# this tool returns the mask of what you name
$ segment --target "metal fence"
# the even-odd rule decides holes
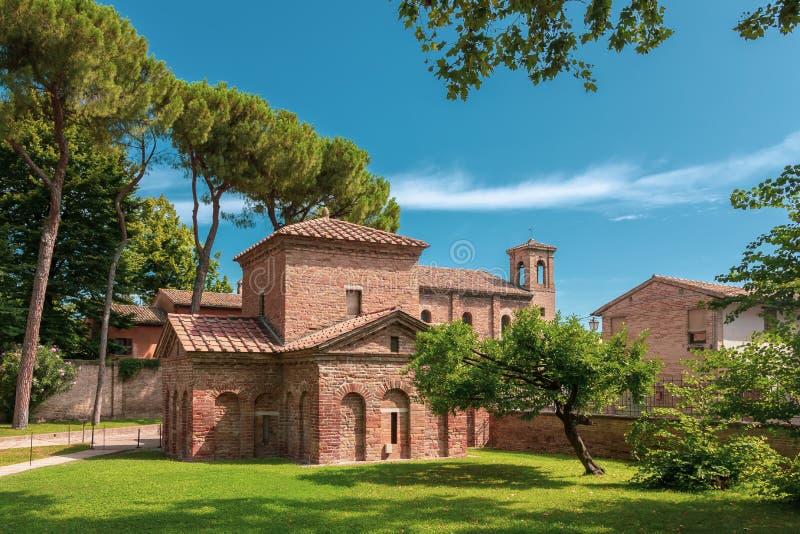
[[[638,417],[645,411],[650,412],[655,408],[677,408],[681,398],[670,392],[668,386],[674,385],[681,388],[684,385],[681,377],[662,376],[657,383],[653,385],[649,394],[644,397],[641,402],[636,402],[629,393],[623,395],[615,405],[606,408],[603,412],[597,415],[611,415],[631,417]],[[693,408],[684,406],[680,409],[685,413],[693,413]]]
[[[68,425],[68,432],[34,433],[0,438],[0,449],[30,449],[29,462],[33,459],[33,448],[61,445],[68,447],[75,445],[84,444],[93,449],[123,450],[132,448],[151,447],[161,447],[162,428],[161,424],[125,427],[115,427],[107,428],[101,425],[96,427],[86,424]]]

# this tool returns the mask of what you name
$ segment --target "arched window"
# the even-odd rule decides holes
[[[523,286],[525,285],[525,274],[524,263],[520,261],[517,267],[517,281],[518,285]]]
[[[426,323],[431,323],[432,321],[432,316],[430,310],[422,310],[421,315],[421,320]]]
[[[472,325],[472,317],[471,313],[465,311],[462,315],[462,322],[469,325]]]
[[[540,285],[545,285],[546,281],[545,280],[545,267],[544,262],[540,261],[537,264],[537,283]]]
[[[501,333],[504,333],[510,324],[511,320],[510,316],[508,315],[503,315],[501,319]]]

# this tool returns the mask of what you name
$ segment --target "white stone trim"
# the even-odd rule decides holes
[[[410,410],[407,408],[381,408],[381,413],[406,413]]]
[[[276,411],[255,411],[255,416],[278,416],[280,412]]]

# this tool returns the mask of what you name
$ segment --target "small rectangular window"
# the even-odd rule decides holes
[[[132,338],[115,338],[117,339],[112,339],[112,343],[116,345],[114,350],[114,354],[121,355],[131,355],[133,347]]]
[[[357,289],[346,289],[346,312],[348,317],[355,317],[361,314],[361,298],[362,294],[361,290]]]
[[[400,349],[400,340],[398,336],[391,336],[390,339],[390,348],[391,352],[396,353],[398,353]]]
[[[708,315],[708,310],[700,309],[693,309],[688,311],[688,324],[689,344],[704,344],[707,340],[707,333],[706,326]]]
[[[262,444],[266,445],[269,441],[270,432],[269,423],[269,416],[265,414],[262,418]]]
[[[545,317],[545,313],[546,311],[544,307],[540,307],[539,309],[540,313],[540,317],[543,318]]]
[[[391,418],[391,444],[398,444],[398,412],[393,412],[390,414]]]
[[[776,309],[767,308],[762,311],[762,315],[764,322],[764,331],[769,331],[773,329],[777,326],[778,322],[778,313]]]
[[[613,335],[621,332],[626,325],[626,319],[628,318],[624,317],[611,317],[611,334]]]

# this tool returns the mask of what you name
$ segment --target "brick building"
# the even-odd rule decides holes
[[[112,304],[112,312],[129,320],[133,325],[127,328],[109,327],[109,338],[117,349],[113,356],[119,356],[141,358],[153,358],[158,340],[165,324],[168,313],[189,313],[192,291],[171,289],[160,289],[150,306]],[[206,292],[202,295],[200,314],[225,315],[241,315],[241,295],[222,293]]]
[[[715,349],[740,345],[747,342],[752,334],[764,329],[763,309],[755,307],[738,316],[733,322],[725,323],[725,317],[731,310],[711,310],[701,307],[702,303],[715,299],[742,294],[744,290],[738,287],[655,275],[646,281],[601,307],[591,315],[602,317],[602,332],[606,338],[626,327],[630,336],[637,336],[645,329],[649,330],[648,344],[650,357],[659,357],[663,361],[662,378],[680,378],[685,368],[680,361],[693,357],[691,349]]]
[[[169,314],[155,355],[162,360],[165,429],[164,444],[166,453],[185,459],[205,459],[280,456],[311,463],[456,456],[465,454],[466,446],[481,442],[480,431],[485,431],[489,418],[484,412],[437,417],[416,400],[414,386],[404,370],[413,351],[416,333],[433,323],[460,320],[471,323],[481,336],[498,336],[516,309],[532,305],[543,308],[547,317],[554,315],[553,247],[532,241],[508,250],[512,272],[511,282],[481,271],[420,266],[417,261],[427,244],[418,240],[324,217],[282,228],[235,257],[243,270],[242,316]]]

